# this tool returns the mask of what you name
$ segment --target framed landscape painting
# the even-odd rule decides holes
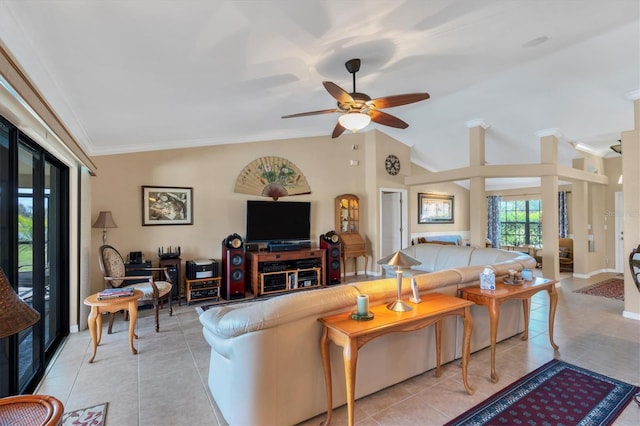
[[[454,223],[454,195],[438,194],[418,193],[418,224],[441,223]]]
[[[149,186],[142,186],[142,204],[143,226],[154,225],[193,225],[193,189],[186,187],[171,187]]]

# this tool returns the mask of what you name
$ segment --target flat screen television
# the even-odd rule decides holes
[[[246,212],[246,229],[245,240],[248,242],[283,242],[306,241],[310,240],[310,202],[272,201],[264,201],[248,200]]]

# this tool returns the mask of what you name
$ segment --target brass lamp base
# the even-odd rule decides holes
[[[401,300],[397,300],[387,305],[387,309],[397,312],[407,312],[412,310],[412,308]]]

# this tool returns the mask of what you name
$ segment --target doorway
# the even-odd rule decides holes
[[[407,190],[401,189],[387,189],[381,188],[380,191],[380,250],[379,257],[383,257],[408,246],[409,237],[407,227],[408,221]]]

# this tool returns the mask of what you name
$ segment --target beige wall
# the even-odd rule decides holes
[[[131,251],[142,251],[146,259],[157,262],[157,247],[181,246],[183,260],[202,258],[221,258],[221,240],[234,231],[244,236],[246,200],[266,198],[233,192],[237,176],[248,163],[263,156],[281,156],[293,162],[304,174],[311,189],[311,194],[288,197],[293,201],[308,201],[312,202],[311,223],[311,240],[316,245],[320,235],[334,228],[334,197],[344,193],[353,193],[361,198],[361,233],[368,243],[370,253],[369,270],[376,271],[379,219],[378,204],[378,190],[382,187],[406,188],[402,182],[405,175],[411,172],[408,147],[380,132],[374,130],[364,133],[346,134],[337,139],[323,137],[282,140],[93,157],[98,168],[97,175],[91,179],[91,218],[93,222],[101,210],[111,210],[118,228],[108,230],[108,243],[114,245],[124,257]],[[142,226],[142,185],[192,187],[194,202],[194,225]],[[442,225],[450,229],[468,229],[464,191],[454,184],[430,185],[434,191],[456,192],[456,224]],[[101,243],[102,230],[93,228],[91,251],[91,285],[94,291],[103,287],[97,259],[97,249]],[[384,160],[390,152],[398,156],[402,163],[401,173],[394,177],[384,171]],[[414,194],[416,190],[412,189],[410,233],[417,220],[414,211],[417,207]],[[351,165],[351,160],[359,161],[358,165]],[[350,261],[348,272],[353,272]]]

